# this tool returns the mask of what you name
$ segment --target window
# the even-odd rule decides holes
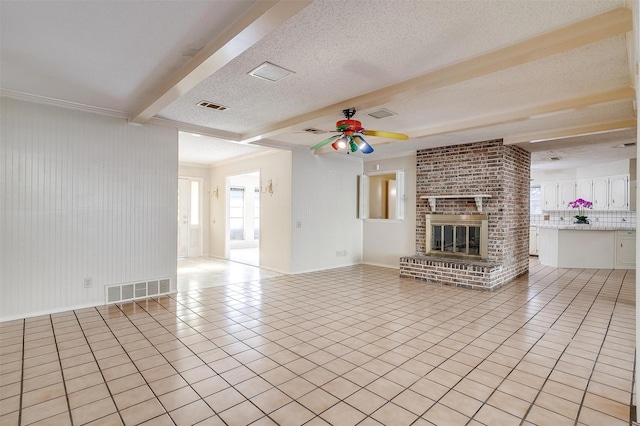
[[[541,194],[541,186],[531,186],[530,189],[530,214],[542,214],[541,205],[542,205]]]
[[[230,240],[244,240],[244,195],[245,189],[242,187],[231,187],[229,199],[230,205]]]
[[[254,240],[259,240],[260,234],[260,188],[255,188],[254,193],[254,220],[253,224],[254,232]]]

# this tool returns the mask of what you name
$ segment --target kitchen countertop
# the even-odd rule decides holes
[[[583,225],[577,224],[561,224],[563,225],[552,224],[530,225],[540,228],[568,230],[595,231],[635,231],[636,229],[635,225],[628,224],[624,224],[620,224],[603,226],[602,225],[592,224]]]

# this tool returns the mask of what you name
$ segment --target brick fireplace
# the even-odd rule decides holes
[[[530,153],[520,147],[504,145],[500,139],[482,142],[422,150],[417,151],[416,190],[416,255],[400,258],[400,275],[444,284],[483,289],[493,289],[501,286],[528,271],[529,199]],[[434,252],[427,254],[430,242],[426,240],[426,228],[427,214],[432,218],[437,215],[488,215],[487,258],[441,256]]]

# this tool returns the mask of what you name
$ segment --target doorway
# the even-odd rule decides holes
[[[178,258],[193,257],[198,257],[202,256],[202,215],[203,178],[179,177],[178,182],[178,225],[177,252]]]
[[[227,215],[227,237],[228,259],[234,261],[259,267],[260,249],[260,176],[259,171],[227,177],[228,204]]]

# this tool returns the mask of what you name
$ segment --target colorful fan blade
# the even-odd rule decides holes
[[[373,152],[374,150],[367,142],[364,138],[358,135],[355,135],[354,138],[355,142],[357,143],[359,148],[361,152],[365,154],[369,154]]]
[[[408,139],[408,136],[406,134],[391,132],[382,131],[370,130],[364,130],[362,133],[365,135],[374,136],[393,139],[404,140]]]
[[[359,147],[358,146],[354,141],[354,138],[352,138],[349,143],[350,147],[350,151],[352,152],[356,152],[357,151]]]
[[[332,142],[343,135],[339,134],[338,135],[334,135],[324,140],[310,148],[310,150],[316,150]]]

